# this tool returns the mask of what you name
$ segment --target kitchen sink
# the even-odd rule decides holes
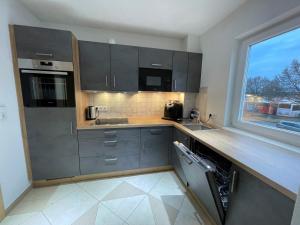
[[[193,131],[200,130],[207,130],[212,129],[212,128],[205,126],[201,124],[183,124],[183,126],[191,130],[195,130]]]
[[[96,125],[113,125],[124,124],[128,124],[128,118],[99,118],[101,119],[96,119],[95,124]]]

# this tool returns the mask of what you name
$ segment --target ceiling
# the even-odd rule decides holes
[[[75,25],[110,29],[148,34],[154,34],[172,37],[183,38],[189,34],[196,35],[200,35],[219,22],[247,0],[19,0],[36,16],[43,22],[64,24],[69,25]]]

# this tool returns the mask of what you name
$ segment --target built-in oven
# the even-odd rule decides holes
[[[74,107],[75,105],[74,81],[73,66],[72,62],[48,61],[43,60],[23,59],[18,59],[18,63],[20,71],[22,92],[23,98],[24,106],[29,107]]]
[[[168,92],[172,91],[172,70],[162,69],[141,68],[139,68],[139,91],[153,91]]]

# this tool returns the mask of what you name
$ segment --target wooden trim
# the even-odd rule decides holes
[[[32,176],[31,163],[28,143],[26,126],[23,99],[21,88],[21,83],[19,70],[18,66],[17,55],[16,44],[15,40],[14,27],[13,25],[9,25],[9,30],[11,47],[12,55],[12,59],[14,71],[14,77],[16,89],[17,98],[20,121],[20,122],[22,137],[24,153],[26,162],[27,173],[29,181],[32,181]]]
[[[20,203],[23,199],[32,189],[32,185],[31,185],[15,200],[5,211],[6,215],[8,215],[14,207]]]
[[[159,167],[147,168],[130,170],[122,171],[110,172],[106,173],[102,173],[87,175],[82,175],[69,178],[56,179],[52,180],[43,180],[33,181],[33,187],[42,187],[56,185],[62,184],[71,183],[89,180],[102,179],[107,178],[118,177],[134,175],[150,173],[166,171],[170,171],[174,168],[171,166],[161,166],[163,167]]]
[[[0,222],[4,219],[6,214],[2,195],[1,186],[0,188]]]
[[[74,77],[75,93],[76,105],[76,109],[77,127],[83,126],[81,125],[84,124],[85,120],[85,109],[88,105],[89,103],[89,99],[88,94],[82,91],[81,92],[80,76],[79,57],[79,52],[78,41],[74,35],[72,35],[72,41],[73,57]]]

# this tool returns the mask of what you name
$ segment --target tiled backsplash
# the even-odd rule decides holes
[[[89,104],[96,106],[107,106],[107,112],[101,112],[99,116],[106,117],[120,117],[124,116],[128,117],[141,116],[163,116],[164,108],[165,103],[169,100],[178,100],[184,104],[184,116],[187,117],[191,108],[195,107],[196,94],[184,93],[154,93],[150,92],[126,93],[112,93],[103,92],[99,93],[89,93]]]

